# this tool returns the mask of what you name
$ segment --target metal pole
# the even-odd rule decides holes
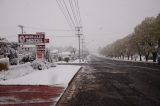
[[[82,57],[82,61],[84,58],[83,52],[84,46],[83,48],[84,44],[84,39],[82,39],[82,55],[81,53]]]
[[[24,33],[23,28],[24,30],[24,26],[22,25],[18,25],[18,26],[21,30],[21,34],[23,34]]]
[[[81,39],[80,28],[82,27],[76,27],[77,34],[78,36],[79,48],[79,64],[81,61],[81,49],[80,51],[81,47],[80,49],[81,44],[81,40],[80,37]]]
[[[24,26],[22,25],[18,25],[18,26],[21,30],[21,34],[25,33],[24,32]],[[17,55],[18,53],[17,57],[18,59],[17,58],[18,62],[18,66],[19,64],[19,50],[21,46],[21,44],[18,46]]]
[[[80,48],[80,35],[78,35],[79,43],[79,64],[81,61],[81,57],[80,59],[81,55],[80,51],[81,53]]]

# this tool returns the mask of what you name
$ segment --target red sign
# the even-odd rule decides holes
[[[49,43],[49,38],[46,38],[45,41],[45,43]]]
[[[36,32],[36,34],[41,34],[45,35],[45,32]]]
[[[45,44],[38,44],[37,46],[36,44],[37,51],[36,55],[37,59],[44,59],[45,53]]]
[[[45,43],[45,34],[39,34],[41,33],[37,34],[19,34],[18,37],[18,42],[24,44],[32,44]]]
[[[44,55],[45,54],[41,52],[37,52],[37,59],[43,59]]]

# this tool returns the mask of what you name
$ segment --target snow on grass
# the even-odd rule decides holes
[[[0,63],[9,63],[9,58],[1,58],[0,61]]]
[[[57,61],[59,62],[54,62],[57,63],[68,63],[65,61]]]
[[[143,57],[141,62],[138,58],[136,61],[133,59],[134,60],[129,59],[129,60],[126,58],[122,59],[114,58],[105,57],[108,59],[116,60],[121,61],[127,61],[134,62],[146,63],[150,63],[157,64],[157,62],[153,62],[153,60],[150,60],[146,61],[145,58],[144,59]]]
[[[27,63],[25,64],[13,66],[10,66],[9,70],[0,72],[0,81],[3,80],[13,79],[19,77],[23,76],[35,71],[30,65],[30,63]]]
[[[80,68],[81,66],[64,65],[56,65],[58,66],[53,68],[42,70],[44,71],[35,71],[27,75],[14,79],[7,80],[3,81],[0,81],[0,85],[64,85],[62,86],[67,87],[69,82],[70,82],[70,81]]]
[[[69,63],[86,63],[88,62],[84,59],[77,59],[72,62]]]
[[[85,59],[75,59],[77,60],[72,60],[68,62],[64,61],[59,61],[55,63],[65,63],[63,64],[67,63],[65,64],[70,63],[87,63],[87,60]]]

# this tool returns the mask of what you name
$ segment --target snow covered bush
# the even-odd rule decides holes
[[[17,56],[18,58],[16,50],[12,48],[10,48],[9,51],[8,57],[11,65],[17,65]]]
[[[25,55],[24,55],[20,61],[21,64],[28,62],[31,62],[35,60],[36,58],[35,54],[27,54]]]
[[[10,60],[10,64],[13,65],[17,65],[18,63],[18,58],[14,58]]]
[[[62,57],[58,57],[58,61],[62,61]]]
[[[33,68],[37,70],[38,68],[38,70],[42,70],[47,69],[51,67],[55,67],[55,64],[47,62],[48,61],[40,60],[36,60],[32,62],[31,65]]]
[[[8,52],[8,47],[9,49],[8,45],[9,43],[7,39],[5,38],[1,38],[0,36],[0,55],[4,55],[4,57],[6,57]]]

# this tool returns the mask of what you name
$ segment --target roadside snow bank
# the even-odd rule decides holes
[[[29,74],[25,76],[14,79],[12,79],[4,81],[0,81],[0,85],[62,85],[66,87],[68,86],[68,84],[75,74],[77,73],[81,66],[64,65],[57,65],[57,67],[52,68],[43,70],[41,71],[36,71]]]

